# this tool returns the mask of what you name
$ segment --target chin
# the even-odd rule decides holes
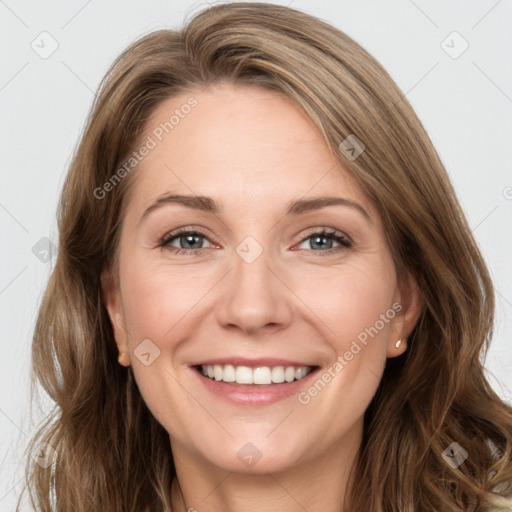
[[[261,434],[261,427],[260,434],[252,435],[253,429],[248,429],[245,434],[238,433],[233,438],[222,435],[221,439],[203,434],[200,445],[195,447],[195,451],[203,458],[208,460],[212,465],[224,471],[246,474],[265,474],[283,471],[297,465],[303,460],[312,456],[312,447],[306,447],[306,439],[290,436],[288,431],[285,436],[281,435],[273,438],[274,433],[268,434],[269,430],[265,428],[265,434]],[[204,440],[210,440],[208,444],[204,444]]]

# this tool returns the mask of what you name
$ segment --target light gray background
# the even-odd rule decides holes
[[[3,53],[0,74],[1,136],[0,147],[2,178],[0,193],[0,216],[3,258],[0,268],[0,300],[2,328],[0,386],[0,511],[13,510],[23,472],[22,451],[41,413],[30,414],[28,387],[31,337],[40,296],[54,260],[44,263],[44,250],[35,255],[32,249],[44,237],[57,241],[55,210],[63,179],[98,84],[113,59],[138,36],[159,28],[177,28],[187,16],[208,4],[203,2],[153,0],[116,2],[85,1],[21,2],[0,0],[0,47]],[[487,360],[492,385],[507,402],[512,400],[512,245],[511,241],[512,199],[512,30],[512,0],[444,1],[394,0],[385,2],[368,0],[315,1],[287,0],[274,3],[296,7],[331,22],[359,42],[384,65],[409,99],[433,140],[447,168],[497,287],[497,317],[495,338]],[[59,46],[46,60],[32,49],[31,43],[42,52],[51,49],[51,38],[39,35],[46,30]],[[470,47],[456,59],[465,42],[451,32],[457,31]]]

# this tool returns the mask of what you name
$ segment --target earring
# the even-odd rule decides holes
[[[129,366],[130,362],[129,355],[127,352],[119,352],[118,359],[119,364],[123,365],[124,366]]]
[[[402,339],[401,341],[401,337],[395,344],[395,347],[398,349],[400,347]]]

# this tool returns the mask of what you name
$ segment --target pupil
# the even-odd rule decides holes
[[[332,244],[332,240],[330,238],[323,236],[317,236],[313,238],[312,246],[316,245],[320,248],[326,248],[326,241]],[[201,237],[198,235],[187,235],[181,238],[186,240],[186,244],[196,245],[199,244],[198,239]],[[193,247],[196,248],[201,248],[199,247]],[[194,239],[196,239],[195,241],[194,243]]]
[[[332,244],[332,240],[324,236],[315,236],[313,240],[313,245],[317,243],[319,240],[322,241],[329,240]],[[325,244],[320,243],[320,248],[325,248]],[[330,248],[329,246],[328,248]]]
[[[194,245],[194,243],[193,239],[196,239],[201,238],[197,235],[187,235],[181,238],[185,238],[186,242],[186,243],[190,243],[190,244]],[[199,247],[193,247],[196,248],[201,248]]]

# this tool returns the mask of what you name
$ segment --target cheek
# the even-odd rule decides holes
[[[291,324],[287,326],[291,334],[309,332],[312,339],[318,334],[331,361],[325,361],[332,371],[323,383],[312,383],[310,388],[305,388],[293,404],[296,425],[308,425],[312,416],[316,418],[315,426],[308,427],[311,436],[319,435],[324,443],[334,442],[360,418],[376,391],[385,360],[386,339],[390,324],[385,323],[376,335],[368,333],[392,305],[396,280],[391,259],[380,252],[355,258],[340,265],[300,264],[288,267],[276,265],[276,271],[287,286],[277,286],[272,289],[278,300],[286,301],[294,311]],[[209,265],[203,262],[196,265],[173,265],[167,261],[141,257],[127,260],[121,268],[126,325],[132,350],[144,339],[154,340],[161,350],[161,356],[148,368],[134,360],[134,372],[141,394],[155,417],[175,438],[186,438],[190,429],[189,418],[195,418],[195,423],[207,425],[211,421],[169,373],[179,378],[180,344],[193,345],[196,339],[204,338],[197,330],[219,327],[208,323],[210,314],[222,299],[216,286],[225,274],[226,267]],[[290,435],[286,429],[277,429],[270,440],[262,439],[261,443],[269,443],[268,451],[274,446],[289,447],[291,453],[298,448],[293,444],[302,434]],[[360,341],[366,333],[366,344]],[[329,368],[322,368],[325,375]],[[338,360],[338,367],[332,366]]]
[[[313,280],[305,281],[301,292],[305,302],[313,309],[322,322],[325,341],[329,345],[331,357],[326,366],[321,368],[316,380],[299,394],[298,400],[310,414],[314,410],[317,418],[328,417],[329,421],[324,433],[327,438],[335,438],[363,415],[378,387],[386,361],[387,344],[393,319],[397,316],[393,306],[396,289],[396,278],[391,258],[372,258],[332,270],[314,285]]]
[[[204,265],[198,265],[195,269],[182,267],[173,267],[167,262],[154,262],[146,260],[139,263],[134,261],[126,265],[124,276],[123,303],[128,331],[134,338],[141,336],[167,343],[174,338],[170,333],[173,329],[180,330],[182,321],[189,315],[193,317],[205,294],[216,283],[211,269]]]
[[[193,271],[184,267],[173,267],[167,262],[154,262],[149,259],[140,259],[134,258],[121,267],[121,277],[123,285],[123,307],[130,351],[136,354],[132,358],[132,365],[137,385],[144,400],[154,416],[166,429],[169,433],[180,437],[187,428],[188,422],[187,418],[198,416],[202,411],[183,386],[178,383],[181,377],[179,347],[184,342],[188,342],[197,326],[197,318],[202,299],[215,282],[212,272],[198,267]],[[147,367],[137,359],[138,345],[146,339],[151,340],[159,350],[158,355]],[[171,420],[169,411],[173,411]]]
[[[345,352],[353,340],[359,338],[363,343],[366,335],[368,339],[384,339],[389,330],[390,322],[395,315],[392,306],[396,290],[396,277],[391,257],[381,253],[379,258],[361,258],[345,265],[324,269],[315,273],[309,273],[307,280],[302,278],[298,294],[304,302],[325,324],[326,337],[337,354]]]
[[[320,265],[298,266],[291,268],[281,268],[281,275],[299,300],[294,300],[283,290],[282,300],[292,301],[302,314],[295,318],[300,322],[306,317],[321,330],[337,354],[345,352],[353,339],[375,338],[375,328],[379,331],[379,338],[388,331],[389,323],[381,321],[382,315],[388,320],[386,313],[391,307],[397,282],[391,256],[381,250],[338,266]],[[216,268],[204,262],[193,265],[174,265],[162,259],[156,260],[141,257],[128,260],[122,270],[123,294],[126,325],[132,344],[146,338],[153,339],[168,346],[193,319],[199,320],[206,312],[201,309],[215,307],[208,294],[215,295],[215,286],[224,274],[225,269]],[[169,335],[173,329],[176,335]]]

